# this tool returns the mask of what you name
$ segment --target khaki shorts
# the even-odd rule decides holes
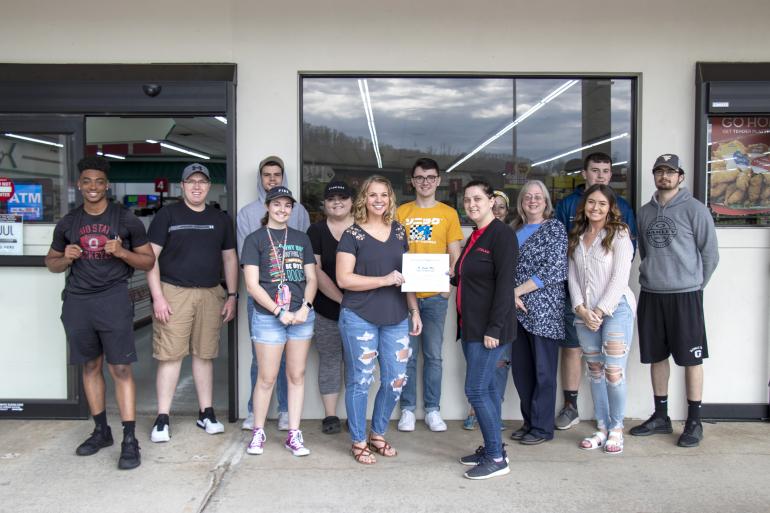
[[[161,282],[161,289],[173,313],[165,324],[156,319],[153,320],[153,357],[158,360],[167,361],[178,360],[191,353],[201,359],[212,359],[218,356],[222,317],[221,312],[226,299],[226,291],[220,286],[204,288],[181,287]]]

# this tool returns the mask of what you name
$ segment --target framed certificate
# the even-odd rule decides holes
[[[420,254],[404,253],[402,263],[402,271],[405,281],[401,287],[402,292],[450,292],[449,273],[449,254]]]

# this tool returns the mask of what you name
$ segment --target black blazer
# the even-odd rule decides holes
[[[485,335],[499,340],[501,344],[513,342],[516,338],[517,324],[515,312],[514,279],[518,256],[518,242],[513,229],[495,218],[469,251],[467,243],[457,263],[452,283],[459,286],[458,293],[461,294],[461,309],[458,313],[458,321],[462,321],[461,336],[464,341],[477,341],[482,342]]]

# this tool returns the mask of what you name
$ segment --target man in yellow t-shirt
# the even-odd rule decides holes
[[[460,255],[463,236],[457,211],[436,200],[436,192],[441,180],[438,163],[430,158],[419,158],[412,168],[411,180],[416,194],[416,200],[400,206],[397,211],[397,219],[406,228],[410,253],[450,254],[450,269],[454,269],[454,265]],[[447,293],[426,292],[417,294],[420,316],[423,323],[422,335],[411,338],[412,353],[407,366],[407,383],[403,389],[401,397],[401,416],[398,426],[399,431],[413,431],[415,427],[417,355],[421,347],[423,352],[423,386],[425,421],[431,431],[446,431],[447,427],[440,414],[440,402],[442,375],[442,344],[448,297]]]

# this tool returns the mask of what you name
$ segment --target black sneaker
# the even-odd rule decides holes
[[[697,447],[703,438],[703,428],[701,423],[697,421],[688,420],[685,425],[684,430],[677,443],[678,447],[690,448]]]
[[[129,434],[124,436],[121,446],[121,452],[118,463],[118,468],[122,470],[132,469],[138,467],[141,463],[139,442],[133,434]]]
[[[673,432],[670,416],[662,417],[653,414],[648,420],[641,424],[630,429],[629,434],[636,436],[649,436],[655,434],[669,434]]]
[[[504,475],[510,473],[510,468],[505,457],[499,462],[495,462],[494,459],[486,455],[484,455],[477,465],[473,468],[464,473],[464,477],[474,480],[481,480]]]
[[[466,456],[460,458],[460,463],[467,466],[474,466],[479,464],[486,454],[485,447],[483,446],[479,446],[474,454]],[[507,464],[509,460],[506,452],[504,448],[506,444],[503,444],[503,456]]]
[[[512,433],[510,437],[513,440],[519,441],[529,432],[530,428],[528,424],[524,423],[521,427]]]
[[[101,449],[107,447],[112,446],[114,442],[111,432],[111,428],[107,426],[104,428],[96,427],[88,439],[87,439],[75,449],[76,454],[80,456],[87,456],[95,454]]]

